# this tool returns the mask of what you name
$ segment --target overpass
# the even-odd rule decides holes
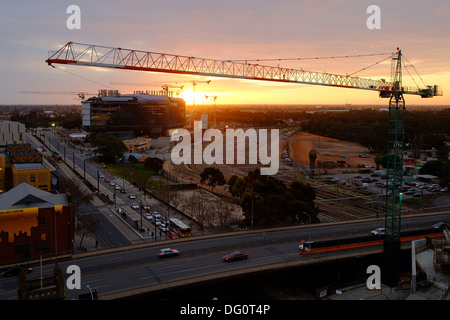
[[[70,259],[59,262],[64,276],[68,277],[66,270],[69,265],[78,265],[81,271],[81,289],[66,290],[67,299],[76,299],[79,294],[89,292],[89,288],[97,290],[99,299],[124,299],[166,289],[214,281],[291,268],[299,268],[359,258],[382,253],[382,247],[360,248],[337,252],[330,252],[307,255],[299,255],[298,246],[301,240],[334,238],[360,234],[367,235],[372,230],[383,225],[383,219],[368,219],[360,222],[322,224],[247,232],[239,232],[209,236],[201,236],[189,239],[178,239],[130,246],[75,255]],[[449,222],[448,212],[410,216],[402,221],[402,229],[407,229],[428,227],[438,221]],[[17,299],[17,279],[0,279],[0,299]],[[221,260],[224,254],[236,250],[246,250],[250,256],[248,260],[226,263]],[[180,250],[180,256],[162,260],[158,258],[159,248],[172,247]],[[27,278],[35,278],[39,276],[39,267],[35,268]],[[44,275],[52,272],[54,265],[46,265],[43,269]]]

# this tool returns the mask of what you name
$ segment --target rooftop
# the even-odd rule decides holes
[[[57,205],[69,206],[69,202],[66,194],[56,194],[41,190],[24,182],[14,188],[0,195],[0,210],[6,210],[21,209],[29,207],[47,208],[51,208]]]

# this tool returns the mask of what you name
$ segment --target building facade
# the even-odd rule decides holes
[[[119,95],[92,97],[82,102],[82,123],[83,129],[89,132],[128,132],[132,133],[134,137],[147,136],[156,137],[168,135],[171,129],[182,128],[186,126],[185,103],[184,99],[170,97],[163,95],[134,94],[132,95]]]
[[[75,222],[74,217],[74,207],[70,202],[68,195],[51,193],[37,188],[23,182],[16,187],[0,195],[0,264],[5,265],[28,261],[41,257],[46,258],[72,253],[73,249],[74,229]]]
[[[42,154],[38,150],[32,149],[30,144],[14,144],[5,146],[5,153],[0,158],[0,194],[24,182],[25,182],[42,190],[48,191],[52,191],[52,178],[50,166],[43,158]]]
[[[25,135],[25,125],[21,123],[17,122],[11,121],[0,120],[0,148],[4,148],[7,144],[19,144],[24,143]]]

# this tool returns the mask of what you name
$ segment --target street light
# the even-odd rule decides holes
[[[305,212],[301,213],[307,215],[310,221],[309,228],[308,227],[309,241],[309,252],[311,252],[311,227],[312,221],[311,216],[307,213]]]
[[[258,196],[253,195],[253,194],[252,192],[252,196],[251,209],[251,230],[253,230],[253,202],[254,198],[258,199]]]

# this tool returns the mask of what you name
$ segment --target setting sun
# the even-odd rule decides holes
[[[205,97],[206,93],[202,92],[195,92],[195,93],[191,90],[187,90],[189,91],[184,91],[180,93],[179,97],[180,97],[185,100],[187,106],[188,105],[193,105],[195,101],[196,106],[197,104],[201,104],[212,103],[212,101],[207,101],[209,100]],[[194,102],[194,98],[195,96],[195,100]]]

